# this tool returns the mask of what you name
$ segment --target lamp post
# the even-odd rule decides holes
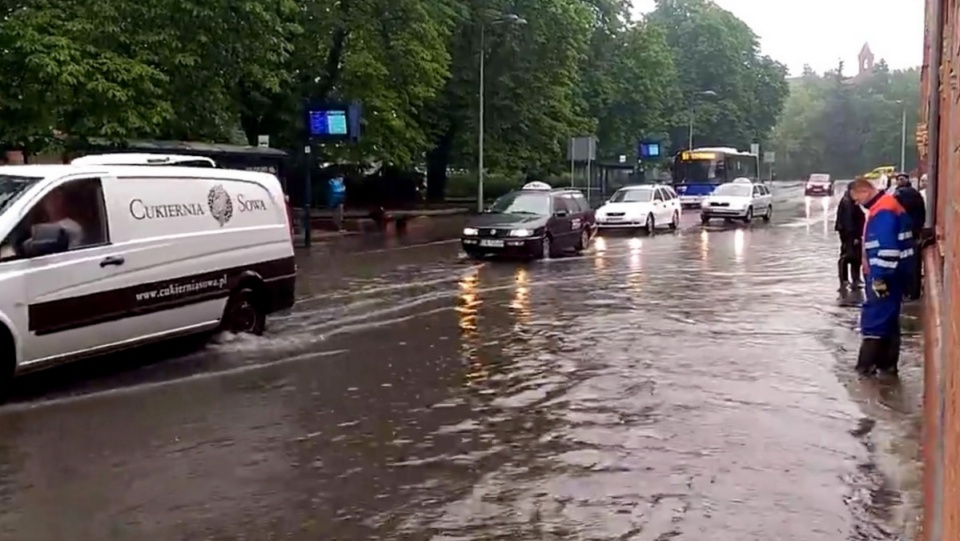
[[[896,100],[896,103],[901,105],[901,134],[900,157],[900,172],[906,172],[905,156],[906,146],[906,138],[907,134],[906,125],[906,104],[904,100]]]
[[[699,96],[715,97],[719,94],[712,90],[704,90],[706,91],[701,91],[691,96],[689,111],[689,120],[688,143],[688,150],[693,148],[694,115],[694,99]]]
[[[484,127],[485,105],[485,33],[486,25],[507,24],[524,25],[527,21],[523,18],[514,14],[502,14],[488,22],[480,21],[480,47],[479,70],[479,109],[478,144],[478,173],[477,208],[478,212],[484,212],[484,198],[483,194],[484,182]]]

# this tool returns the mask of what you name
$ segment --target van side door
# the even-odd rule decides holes
[[[123,294],[112,288],[112,277],[121,272],[124,261],[122,252],[111,243],[102,188],[103,178],[83,176],[67,178],[53,185],[38,197],[34,205],[14,231],[26,238],[30,236],[35,225],[56,223],[69,232],[70,242],[66,251],[24,259],[27,312],[27,327],[22,340],[23,362],[27,364],[90,352],[123,341],[128,337],[124,323]]]

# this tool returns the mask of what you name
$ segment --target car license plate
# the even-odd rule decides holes
[[[496,248],[504,247],[504,240],[499,240],[483,239],[479,241],[481,247],[498,247]]]
[[[607,217],[606,220],[610,222],[614,222],[621,221],[625,218],[622,217]]]

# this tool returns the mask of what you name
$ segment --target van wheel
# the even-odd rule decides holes
[[[10,359],[0,360],[0,404],[5,403],[9,397],[12,387],[12,383],[15,371],[15,362]],[[13,355],[9,352],[3,352],[3,355]]]
[[[0,405],[6,402],[12,390],[12,384],[16,371],[16,348],[12,336],[5,327],[0,326]]]
[[[221,323],[221,330],[238,334],[249,334],[260,335],[264,333],[266,322],[266,315],[259,297],[253,289],[248,287],[244,287],[234,291],[228,300]]]

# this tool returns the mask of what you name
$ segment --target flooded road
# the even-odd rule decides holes
[[[424,237],[424,246],[366,239],[335,244],[301,256],[300,300],[292,313],[274,318],[266,337],[222,339],[206,347],[88,362],[22,378],[12,404],[0,408],[0,539],[13,541],[108,540],[494,540],[781,541],[894,540],[911,531],[917,508],[918,469],[915,464],[921,383],[918,327],[908,319],[901,384],[857,382],[852,372],[858,343],[856,299],[837,298],[832,202],[805,199],[798,185],[776,188],[776,216],[771,224],[700,226],[697,215],[687,214],[679,231],[647,238],[605,234],[585,255],[535,263],[471,262],[460,258],[458,244]]]

